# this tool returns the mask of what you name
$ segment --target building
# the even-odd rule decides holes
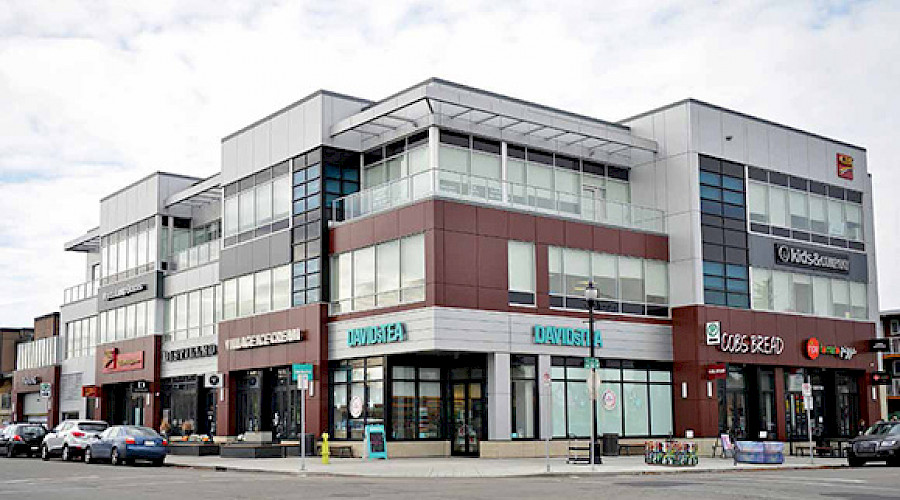
[[[17,346],[21,343],[31,341],[35,331],[31,328],[0,328],[0,425],[6,424],[15,420],[13,413],[12,397],[13,377],[16,366],[16,358]]]
[[[59,313],[55,312],[34,319],[34,328],[28,329],[29,335],[16,345],[15,362],[15,369],[11,377],[10,407],[12,420],[22,422],[37,422],[52,425],[56,424],[59,414],[57,405],[59,385],[59,370],[57,354],[60,318]]]
[[[887,417],[900,417],[900,310],[887,310],[881,312],[881,326],[883,330],[886,342],[885,349],[882,355],[883,363],[881,368],[890,384],[887,388]]]
[[[62,307],[61,384],[84,388],[59,402],[60,414],[100,417],[115,423],[143,423],[176,434],[209,433],[221,440],[293,441],[300,432],[300,394],[294,379],[295,364],[313,365],[305,428],[361,448],[366,426],[383,424],[392,456],[526,456],[544,453],[535,441],[553,437],[554,453],[563,452],[566,439],[590,434],[590,403],[584,360],[590,341],[599,346],[598,431],[636,440],[687,433],[710,440],[727,431],[738,438],[806,439],[801,387],[807,379],[812,384],[816,435],[849,436],[880,415],[881,395],[871,387],[877,359],[867,346],[878,334],[871,187],[864,149],[691,99],[618,122],[609,122],[433,78],[377,102],[321,90],[222,139],[222,172],[205,179],[158,172],[100,200],[100,225],[65,246],[85,254],[85,283],[66,290]],[[599,289],[594,333],[589,332],[584,289],[589,280]]]

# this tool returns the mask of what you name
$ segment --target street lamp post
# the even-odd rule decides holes
[[[588,308],[588,331],[590,355],[590,367],[589,390],[591,410],[590,415],[591,420],[590,427],[589,457],[591,465],[591,470],[595,471],[595,463],[597,459],[595,442],[596,438],[596,375],[595,346],[596,340],[594,330],[594,318],[593,311],[598,292],[592,281],[589,281],[585,291],[585,297]]]

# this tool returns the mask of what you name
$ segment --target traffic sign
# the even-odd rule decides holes
[[[808,398],[812,397],[812,387],[811,383],[807,382],[806,382],[802,384],[802,394],[804,398]]]
[[[599,358],[593,357],[588,357],[584,358],[584,368],[590,369],[593,368],[595,369],[600,367],[600,362]]]
[[[48,398],[51,397],[51,384],[49,383],[41,383],[40,386],[40,397],[44,397]]]
[[[304,373],[308,375],[308,380],[313,380],[313,365],[304,363],[305,364],[296,364],[296,363],[292,365],[292,380],[296,381],[299,379],[299,375]]]
[[[303,390],[309,390],[309,386],[310,380],[308,374],[302,372],[297,380],[298,384],[298,389]]]

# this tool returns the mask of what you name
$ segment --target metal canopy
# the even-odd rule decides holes
[[[172,195],[165,200],[165,206],[169,208],[178,205],[188,206],[192,208],[201,207],[213,203],[219,203],[222,198],[222,189],[220,185],[220,174],[216,174]]]
[[[100,242],[99,227],[96,227],[75,239],[65,243],[64,250],[68,251],[85,252],[99,252]]]

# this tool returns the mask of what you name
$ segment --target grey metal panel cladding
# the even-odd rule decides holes
[[[219,267],[220,281],[290,263],[291,253],[291,242],[290,231],[282,231],[256,240],[224,249],[220,252]]]
[[[842,278],[864,283],[868,283],[868,266],[866,254],[848,251],[844,251],[834,248],[822,248],[810,245],[806,245],[792,240],[781,240],[751,233],[749,233],[749,259],[751,267],[756,267],[835,278]],[[782,243],[797,247],[820,251],[832,254],[840,254],[847,255],[850,260],[850,271],[846,274],[808,269],[776,264],[774,246],[778,243]]]
[[[163,275],[160,271],[141,275],[127,280],[123,280],[99,289],[97,311],[104,311],[144,301],[162,297],[163,285]],[[131,286],[138,286],[145,285],[146,289],[110,300],[106,299],[106,295]]]

